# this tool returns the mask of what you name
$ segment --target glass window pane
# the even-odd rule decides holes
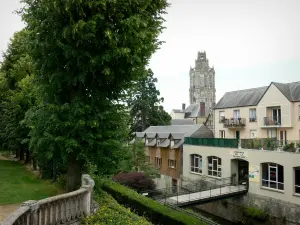
[[[213,171],[213,176],[217,176],[217,172],[215,171]]]
[[[267,187],[269,187],[269,181],[263,180],[262,181],[262,186]]]
[[[278,189],[280,190],[284,190],[284,184],[280,183],[278,183]]]
[[[221,177],[222,176],[220,171],[219,173],[218,171],[218,177]]]
[[[212,157],[208,157],[208,161],[211,165],[212,161]]]
[[[222,163],[222,162],[221,158],[218,158],[218,164],[221,165]]]
[[[194,167],[191,167],[191,171],[194,172]]]
[[[191,166],[194,166],[194,155],[191,155]]]
[[[264,180],[268,180],[269,178],[268,164],[262,164],[262,177]]]
[[[300,194],[300,186],[296,186],[295,189],[295,193]]]
[[[200,158],[199,161],[199,168],[203,169],[202,168],[202,158]]]
[[[217,161],[215,160],[213,160],[213,170],[217,170]]]
[[[199,162],[197,158],[195,158],[195,167],[199,167]]]
[[[212,171],[210,169],[208,172],[208,175],[212,175]]]
[[[276,174],[277,168],[271,167],[270,168],[270,180],[273,181],[277,181],[277,172]]]
[[[284,183],[284,171],[283,166],[278,165],[278,182]]]
[[[296,185],[300,186],[300,169],[295,169],[295,185]]]
[[[277,182],[270,182],[270,188],[278,189],[277,184]]]

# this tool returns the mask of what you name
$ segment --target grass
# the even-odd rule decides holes
[[[0,160],[0,205],[5,205],[10,204],[21,203],[28,200],[38,200],[59,194],[61,191],[56,185],[52,184],[48,181],[43,180],[39,179],[36,175],[26,169],[21,163],[17,162]]]

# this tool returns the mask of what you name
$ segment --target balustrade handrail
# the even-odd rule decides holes
[[[75,191],[51,197],[37,201],[31,200],[25,202],[14,212],[5,220],[0,224],[5,225],[36,225],[65,224],[79,220],[83,216],[89,216],[91,213],[92,197],[92,193],[95,183],[93,179],[89,175],[85,174],[86,175],[82,175],[82,184],[81,188]]]

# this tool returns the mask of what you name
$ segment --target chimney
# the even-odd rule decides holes
[[[182,111],[185,111],[185,108],[186,104],[184,103],[182,103]]]

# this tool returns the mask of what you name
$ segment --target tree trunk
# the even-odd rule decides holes
[[[37,162],[35,158],[36,157],[32,157],[33,170],[37,170]]]
[[[31,161],[31,156],[30,152],[28,148],[27,147],[25,151],[26,155],[25,164],[29,164]]]
[[[72,155],[69,155],[68,158],[68,162],[67,181],[67,187],[66,187],[68,192],[73,191],[80,187],[81,183],[81,179],[83,164],[83,162],[76,159],[76,156]]]
[[[52,179],[54,182],[57,180],[57,167],[56,160],[54,157],[52,164],[53,164]]]
[[[15,158],[19,158],[20,156],[20,152],[18,148],[15,152]]]
[[[20,159],[21,161],[24,160],[24,149],[22,146],[20,149]]]

